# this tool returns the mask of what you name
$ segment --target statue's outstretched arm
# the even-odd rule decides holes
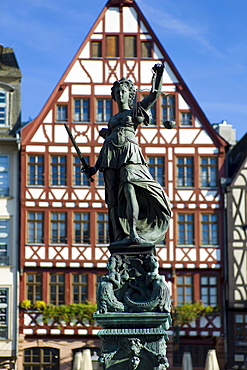
[[[151,108],[151,107],[159,97],[162,85],[162,79],[164,68],[164,67],[163,63],[158,63],[157,65],[156,63],[152,69],[153,71],[152,83],[152,87],[150,92],[148,96],[144,98],[141,102],[142,107],[146,110]]]

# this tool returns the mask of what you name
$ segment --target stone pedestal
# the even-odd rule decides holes
[[[106,314],[98,314],[94,316],[102,328],[98,334],[102,340],[102,353],[99,361],[103,364],[103,368],[109,370],[127,370],[131,369],[146,370],[156,370],[166,369],[168,366],[166,355],[166,341],[168,338],[166,332],[170,324],[170,313],[110,313]]]
[[[110,246],[111,257],[108,262],[109,274],[104,277],[99,285],[97,293],[98,309],[94,316],[97,322],[102,328],[98,334],[102,340],[102,353],[100,359],[104,370],[159,370],[166,369],[168,365],[166,354],[166,342],[168,338],[166,332],[171,324],[170,311],[170,292],[164,277],[159,275],[157,258],[155,256],[155,247],[150,245],[142,246],[134,246]]]

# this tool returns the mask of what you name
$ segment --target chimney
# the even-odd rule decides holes
[[[223,120],[220,123],[214,124],[213,123],[213,127],[220,136],[224,139],[231,145],[235,145],[236,143],[236,129],[233,129],[232,125],[230,124],[228,124],[227,120]]]

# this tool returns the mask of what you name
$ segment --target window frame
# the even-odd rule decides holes
[[[68,105],[66,104],[57,104],[56,109],[56,122],[67,122],[68,120]],[[66,108],[64,112],[60,111],[61,108]]]
[[[217,157],[211,156],[201,156],[200,159],[200,187],[203,188],[217,188],[218,186],[218,161]],[[211,160],[215,160],[215,163],[213,164],[210,163]],[[215,181],[213,185],[209,185],[211,181]],[[203,160],[207,160],[207,163],[202,163]],[[203,176],[204,177],[204,179],[206,174],[206,179],[203,180]],[[206,185],[203,184],[203,181],[205,181]],[[204,174],[203,168],[205,170],[205,176]],[[215,180],[211,180],[214,179],[215,177]],[[216,169],[215,170],[215,171],[212,170]]]
[[[161,120],[163,124],[167,121],[176,121],[176,94],[167,93],[166,95],[162,96],[161,101]],[[164,103],[164,101],[166,98],[166,103]],[[173,101],[171,103],[171,97]],[[166,109],[166,114],[165,112]]]
[[[47,366],[49,366],[49,369],[54,370],[59,370],[60,366],[59,367],[60,361],[60,350],[56,348],[50,347],[30,347],[24,349],[23,362],[23,370],[33,370],[33,368],[37,369],[38,366],[41,370],[42,369]],[[30,356],[30,359],[33,360],[34,356],[38,356],[37,359],[39,361],[33,361],[27,362],[26,360],[27,356]],[[50,356],[51,361],[47,362],[44,362],[45,358],[49,358]],[[39,352],[39,354],[35,354],[34,351]],[[27,351],[30,351],[30,355],[28,355]],[[50,351],[50,354],[48,354],[44,353]]]
[[[201,213],[201,245],[205,246],[206,245],[211,245],[215,246],[219,245],[219,223],[218,225],[219,218],[217,213]],[[203,233],[207,233],[207,242],[202,241],[204,240],[204,238]],[[204,216],[208,216],[208,220],[205,220],[204,222],[203,218]],[[208,225],[208,228],[206,229],[205,230],[204,225]],[[217,219],[216,220],[212,220],[212,216],[213,216]],[[213,230],[213,228],[215,225],[217,229]],[[215,239],[214,233],[218,234],[217,235]],[[215,242],[212,241],[216,240],[215,241]]]
[[[78,304],[85,303],[88,299],[89,277],[87,273],[72,273],[72,287],[71,291],[72,295],[72,302]],[[74,277],[77,276],[79,279],[78,283],[74,281]],[[82,281],[83,279],[81,278],[86,277],[86,281]],[[78,287],[78,292],[75,292],[75,288]],[[75,295],[77,294],[78,295],[78,299],[75,299]],[[82,299],[82,296],[85,295],[85,299]],[[83,291],[86,287],[86,292],[83,292]]]
[[[59,186],[60,187],[67,187],[67,156],[65,155],[51,155],[50,158],[50,186],[55,187]],[[58,160],[57,162],[53,162],[53,158],[54,159],[57,158]],[[61,159],[65,159],[65,162],[61,162]]]
[[[102,58],[102,40],[91,40],[90,49],[91,58],[96,59]],[[98,47],[98,51],[97,56],[93,54],[94,46],[93,48],[94,43],[96,45],[97,43]]]
[[[50,304],[53,304],[57,306],[65,304],[66,300],[66,286],[65,273],[50,273],[49,276],[49,300]],[[52,276],[55,276],[55,280],[57,281],[52,282],[51,280]],[[63,276],[63,281],[61,282],[59,281],[59,277],[62,276]],[[55,287],[55,292],[52,292],[52,287]],[[63,295],[63,299],[60,299],[59,295]],[[60,286],[61,287],[63,288],[61,292],[60,290]],[[52,298],[52,295],[54,295],[55,299]]]
[[[10,127],[9,116],[9,96],[10,92],[2,87],[0,85],[0,93],[4,99],[4,101],[1,101],[1,95],[0,98],[0,128]]]
[[[7,340],[9,337],[9,316],[10,296],[10,288],[5,286],[0,286],[0,320],[1,324],[0,329],[0,340]],[[5,317],[6,318],[4,322],[1,317]],[[2,291],[6,291],[6,295],[4,295]],[[2,335],[2,333],[5,333],[5,335]]]
[[[97,225],[96,244],[109,244],[109,238],[108,219],[108,212],[97,212],[97,220],[96,218]],[[101,220],[100,221],[99,216],[102,216],[103,214],[103,219]]]
[[[180,120],[179,118],[179,123],[181,127],[192,127],[192,114],[190,110],[182,110],[179,112]],[[189,119],[187,118],[183,118],[182,116],[184,115],[190,115]],[[190,122],[188,123],[182,123],[184,122]]]
[[[27,244],[44,244],[44,212],[42,211],[28,211],[27,214]],[[31,224],[33,224],[33,229],[32,227],[33,233],[33,240],[30,236],[30,230]],[[31,214],[34,214],[34,218],[32,220],[30,217]],[[41,218],[37,218],[38,215],[41,215]]]
[[[127,34],[129,35],[124,35],[124,58],[132,59],[136,59],[137,57],[137,36],[135,35],[131,35]],[[131,49],[133,50],[130,50]]]
[[[11,222],[10,218],[2,217],[0,219],[0,231],[1,235],[7,234],[6,237],[2,236],[0,238],[0,246],[2,245],[6,245],[5,249],[0,248],[0,266],[6,266],[10,264],[9,257],[10,243],[11,231],[10,233]],[[6,227],[4,227],[4,223],[1,227],[2,221],[3,223],[5,222],[6,223]],[[6,243],[4,243],[4,239],[6,239]],[[2,253],[3,251],[5,255],[1,255]]]
[[[67,212],[55,212],[55,211],[50,213],[50,244],[63,244],[67,245],[68,241],[68,221]],[[57,215],[57,219],[53,219],[52,217],[54,216]],[[63,214],[65,217],[64,219],[60,219]]]
[[[153,55],[153,44],[152,40],[141,40],[141,58],[144,59],[152,59]],[[144,53],[144,45],[149,45],[149,47],[145,49],[145,51],[148,50],[148,52],[146,53]]]
[[[97,97],[96,100],[96,122],[97,124],[106,123],[108,122],[112,115],[112,98],[108,97]],[[102,107],[99,107],[99,102],[102,102]],[[109,102],[110,103],[110,107],[107,107],[107,103]],[[99,121],[99,116],[102,116],[102,119],[100,120]],[[99,109],[103,111],[100,113],[99,114]],[[110,109],[110,112],[107,112],[108,109]]]
[[[204,305],[207,306],[212,305],[210,306],[216,307],[218,304],[218,280],[217,276],[205,275],[200,275],[200,298]],[[210,279],[211,281],[213,277],[215,279],[215,283],[213,284],[211,284]],[[203,279],[207,279],[207,283],[205,285],[202,281]],[[211,292],[212,292],[214,288],[216,293],[216,294],[213,295]],[[215,301],[214,303],[212,297],[215,297]],[[204,299],[205,296],[207,296],[207,300]],[[205,292],[204,294],[203,292],[203,288]]]
[[[177,276],[177,305],[179,306],[183,305],[187,303],[193,302],[194,293],[193,286],[194,286],[193,275],[183,274],[185,275],[180,274],[178,275]],[[179,278],[183,278],[183,282],[181,283],[182,284],[178,283]],[[182,294],[179,294],[179,287],[183,289],[183,290]],[[183,301],[179,302],[179,296],[183,296]],[[187,291],[186,293],[187,288],[190,288],[191,291],[189,295]],[[191,282],[186,282],[187,277],[188,278],[191,278]],[[187,300],[187,297],[189,297],[189,300]]]
[[[150,173],[153,177],[155,181],[159,182],[162,187],[165,188],[165,158],[164,156],[160,156],[148,155],[147,158],[148,168]],[[154,163],[150,163],[151,158],[152,159],[154,160]],[[162,160],[162,163],[158,163],[159,160]],[[163,171],[158,171],[161,169]]]
[[[74,97],[73,100],[73,122],[76,123],[89,123],[90,121],[90,98],[88,97]],[[76,113],[76,107],[76,101],[78,101],[80,102],[79,106],[79,111],[80,112]],[[79,119],[77,119],[75,118],[76,114],[79,114]],[[88,111],[85,114],[84,112],[84,108]],[[86,106],[84,107],[84,103],[85,103],[87,102]],[[84,114],[86,117],[84,120]]]
[[[0,198],[2,198],[9,197],[10,195],[10,155],[8,154],[1,153],[0,156]],[[6,163],[4,163],[4,158],[6,158]],[[5,184],[5,180],[6,182],[6,187]],[[3,159],[1,162],[1,158]]]
[[[109,59],[114,58],[112,59],[119,58],[119,37],[118,35],[108,34],[105,38],[105,57]],[[111,38],[116,41],[110,41]]]
[[[179,188],[194,188],[194,157],[192,156],[177,156],[176,161],[176,173],[177,177],[176,182],[176,186]],[[189,159],[193,160],[192,161],[191,163],[187,163],[188,158]],[[179,163],[180,160],[183,160],[183,163]],[[190,170],[191,167],[191,172]],[[180,183],[181,180],[181,185]]]
[[[44,155],[40,154],[32,154],[28,155],[28,174],[27,181],[28,185],[35,186],[44,186],[44,166],[45,162],[44,159]],[[34,158],[34,162],[29,161],[31,160],[29,159]],[[31,168],[33,166],[34,168],[31,172]],[[31,173],[32,171],[33,175],[31,177]],[[39,162],[39,159],[41,159],[41,162]],[[33,179],[33,182],[31,182],[31,179]]]
[[[85,173],[81,171],[82,165],[82,164],[78,155],[74,155],[73,158],[73,187],[90,187],[90,180],[86,175]],[[88,164],[90,162],[90,158],[88,155],[84,156],[83,154],[83,157]],[[79,182],[76,184],[77,180]]]
[[[73,217],[74,232],[73,235],[73,244],[90,244],[90,212],[74,212]],[[79,230],[80,236],[80,241],[77,241],[77,235],[76,235],[78,230]],[[80,215],[80,220],[76,220],[76,215]],[[86,216],[89,218],[87,219],[82,219],[82,216]],[[77,228],[76,224],[80,225],[79,229]],[[88,236],[84,236],[84,232],[88,234]],[[83,227],[87,224],[86,228]]]
[[[40,273],[36,272],[27,272],[26,275],[26,285],[25,283],[26,289],[26,298],[29,300],[33,303],[34,303],[37,301],[42,300],[43,286],[43,277],[41,271]],[[28,276],[30,276],[33,275],[34,277],[33,281],[30,281],[28,280]],[[40,281],[37,281],[37,277],[39,276],[40,277]],[[30,290],[27,288],[31,287],[31,292],[27,291]],[[38,293],[37,290],[40,290]]]
[[[195,245],[195,234],[194,221],[195,217],[194,213],[185,213],[179,212],[177,215],[177,245],[182,246],[180,245],[193,246]],[[180,216],[184,216],[184,220],[180,220]],[[181,232],[183,232],[183,237],[179,237]],[[192,233],[192,239],[191,239],[188,233]],[[184,229],[182,230],[180,225],[184,225]],[[188,219],[189,216],[193,218],[190,220]],[[180,238],[183,238],[183,243],[182,241]],[[192,242],[188,242],[191,241],[192,240]],[[189,228],[192,227],[191,229]]]

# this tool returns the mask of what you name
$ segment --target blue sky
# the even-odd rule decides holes
[[[136,0],[157,36],[211,123],[218,123],[225,119],[237,130],[237,139],[241,138],[247,130],[247,0],[153,0]],[[107,1],[101,0],[90,1],[82,0],[0,0],[1,14],[0,41],[5,47],[13,47],[23,75],[22,82],[22,117],[23,121],[36,117],[40,111]]]

